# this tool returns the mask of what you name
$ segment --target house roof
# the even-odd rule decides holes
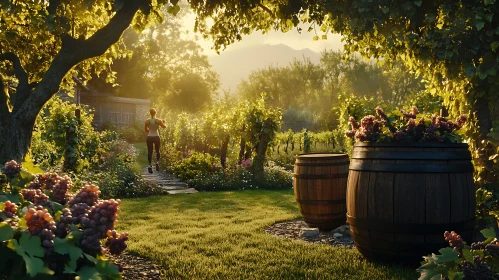
[[[114,102],[123,103],[137,104],[144,105],[150,105],[151,101],[146,99],[142,99],[130,98],[121,97],[113,96],[109,94],[94,92],[81,92],[81,96],[84,97],[95,97],[105,99],[105,100]]]

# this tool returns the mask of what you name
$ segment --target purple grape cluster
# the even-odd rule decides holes
[[[464,246],[465,245],[463,240],[460,235],[459,236],[456,232],[452,231],[451,232],[445,231],[444,234],[445,240],[449,242],[450,246],[459,251],[461,251]]]
[[[28,230],[31,235],[35,235],[40,237],[46,254],[51,253],[53,248],[56,229],[57,229],[53,218],[48,211],[41,206],[38,206],[34,208],[29,208],[24,218],[25,218],[27,224]]]
[[[19,175],[21,168],[21,167],[16,161],[12,160],[7,162],[6,162],[3,168],[2,167],[2,172],[7,178],[12,179],[18,175]]]
[[[71,178],[67,177],[69,176],[64,176],[57,181],[52,190],[52,198],[55,202],[65,205],[71,197],[68,193],[68,192],[72,187],[72,183]]]
[[[76,204],[83,203],[87,204],[89,206],[93,206],[98,202],[98,198],[100,194],[100,191],[98,186],[92,185],[87,185],[83,187],[82,187],[78,193],[69,201],[69,206],[71,207]]]
[[[476,254],[473,258],[473,263],[469,262],[465,260],[461,261],[459,271],[463,272],[465,280],[499,280],[499,274],[493,272],[493,271],[485,261],[481,259],[481,257]]]
[[[22,189],[21,193],[25,200],[29,201],[36,205],[47,205],[49,202],[49,197],[45,194],[39,189]]]
[[[499,243],[497,242],[493,242],[495,243],[490,243],[485,246],[485,251],[488,256],[497,257],[499,256]]]
[[[84,229],[81,244],[84,251],[90,254],[96,253],[101,251],[100,240],[101,239],[106,237],[108,230],[113,230],[118,212],[119,212],[118,207],[120,203],[120,200],[111,199],[100,202],[91,208],[89,215],[86,217],[82,218],[81,223]]]
[[[90,213],[91,208],[88,204],[84,203],[77,203],[79,204],[74,204],[70,209],[73,219],[73,224],[80,224],[82,219],[84,218],[88,218],[88,214]]]
[[[453,141],[443,136],[451,133],[455,130],[459,129],[463,126],[467,119],[467,115],[460,115],[455,122],[450,121],[441,116],[432,115],[429,127],[425,123],[425,119],[421,118],[416,124],[416,119],[419,112],[418,107],[413,107],[411,111],[407,112],[400,110],[407,121],[407,125],[396,128],[382,108],[376,107],[376,113],[380,120],[370,115],[363,118],[358,124],[353,117],[349,117],[349,124],[352,129],[346,132],[346,136],[361,142],[368,142],[387,141],[404,142],[408,141],[415,142],[438,142]],[[383,125],[389,129],[392,134],[388,137],[382,137],[382,129]]]
[[[417,107],[413,106],[411,112],[406,112],[402,110],[400,110],[400,111],[406,119],[410,120],[411,119],[416,119],[417,115],[418,113],[419,115],[419,111]]]
[[[345,134],[349,137],[353,137],[359,141],[364,142],[376,142],[379,138],[381,132],[382,124],[381,122],[377,120],[374,116],[370,115],[362,118],[360,125],[351,116],[349,122],[352,128],[353,129]]]
[[[128,239],[128,233],[123,233],[119,234],[114,230],[108,230],[107,235],[107,239],[105,243],[105,245],[109,250],[110,253],[114,255],[118,255],[122,253],[127,247],[127,244],[125,243]]]
[[[68,208],[64,208],[63,210],[62,208],[62,213],[58,222],[57,220],[55,224],[56,228],[55,234],[57,237],[64,238],[68,234],[69,230],[69,226],[74,223],[74,219],[72,215],[71,210]]]

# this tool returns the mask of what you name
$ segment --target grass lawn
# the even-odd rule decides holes
[[[365,261],[356,250],[282,239],[264,232],[264,228],[276,222],[300,217],[292,190],[274,191],[253,190],[233,192],[207,192],[184,195],[174,195],[135,199],[123,199],[119,216],[118,230],[130,232],[129,251],[145,256],[162,265],[166,274],[164,279],[418,279],[418,274],[414,268],[381,265]]]

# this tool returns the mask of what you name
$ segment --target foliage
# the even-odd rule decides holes
[[[89,83],[99,91],[115,93],[119,96],[134,98],[146,98],[151,100],[160,107],[168,111],[180,112],[185,111],[193,113],[198,111],[210,104],[219,84],[217,73],[212,70],[207,58],[202,52],[202,48],[194,41],[185,39],[182,33],[182,21],[186,12],[175,15],[166,13],[166,7],[161,7],[163,22],[147,28],[139,34],[130,29],[124,32],[123,41],[131,55],[114,60],[111,68],[115,81],[109,82],[108,74],[96,76]]]
[[[476,191],[477,208],[476,210],[477,218],[480,220],[485,220],[486,224],[493,224],[499,221],[499,186],[497,186],[497,183],[481,183]]]
[[[187,157],[181,160],[172,166],[169,166],[169,168],[175,176],[182,180],[187,181],[201,175],[206,176],[217,171],[221,168],[219,164],[217,159],[209,154],[205,153],[194,152]]]
[[[66,149],[66,134],[68,129],[73,129],[78,143],[77,147],[72,146],[74,157],[78,159],[80,170],[87,167],[91,164],[99,145],[99,133],[95,131],[92,125],[93,115],[87,108],[63,101],[58,98],[53,98],[47,104],[37,119],[35,130],[34,129],[31,145],[31,156],[34,162],[43,167],[59,165],[63,159],[64,153]],[[79,120],[75,116],[75,111],[79,109],[81,113]]]
[[[236,190],[263,189],[271,189],[275,190],[282,189],[292,189],[292,174],[283,168],[273,164],[264,167],[264,175],[260,176],[254,176],[250,168],[243,164],[239,166],[234,166],[224,169],[218,169],[213,172],[196,172],[196,175],[192,178],[186,181],[191,186],[200,191],[213,191]]]
[[[459,235],[454,232],[444,232],[445,239],[449,241],[450,247],[444,248],[439,250],[439,255],[434,254],[424,257],[425,259],[421,264],[417,271],[420,272],[420,280],[439,279],[448,279],[452,280],[463,279],[499,279],[499,243],[492,228],[481,230],[481,232],[486,239],[484,242],[476,242],[468,245],[463,241]]]
[[[104,248],[99,240],[108,238],[106,244],[111,244],[119,245],[121,249],[117,250],[111,248],[111,253],[120,254],[126,247],[125,242],[128,238],[128,233],[117,234],[114,230],[120,200],[98,200],[99,187],[88,185],[83,188],[74,196],[68,192],[72,187],[72,181],[68,176],[61,177],[55,173],[39,174],[35,176],[20,168],[15,161],[6,163],[2,171],[9,178],[2,185],[0,192],[0,219],[1,257],[0,276],[7,278],[22,279],[26,278],[71,279],[77,277],[85,278],[89,275],[110,279],[121,279],[118,267],[110,263],[103,253]],[[90,231],[94,234],[91,240],[89,235]],[[101,213],[98,218],[95,213]],[[104,225],[102,218],[106,221]]]

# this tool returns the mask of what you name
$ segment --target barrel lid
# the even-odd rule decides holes
[[[348,155],[344,153],[309,153],[307,154],[300,154],[295,157],[298,158],[341,158],[343,157],[348,158]]]

